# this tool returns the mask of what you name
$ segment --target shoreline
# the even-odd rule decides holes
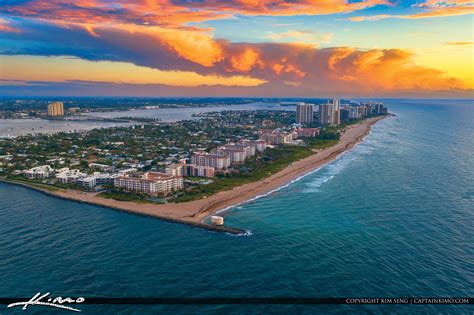
[[[157,205],[153,204],[141,204],[97,197],[95,192],[85,192],[69,189],[60,189],[52,191],[23,182],[0,178],[0,182],[17,185],[38,191],[49,196],[76,202],[84,203],[116,210],[133,214],[157,218],[167,221],[184,224],[212,231],[229,233],[235,235],[247,235],[249,232],[242,229],[225,226],[216,226],[202,222],[211,215],[224,212],[231,208],[254,200],[270,194],[313,172],[333,160],[359,143],[369,134],[374,124],[388,116],[380,116],[367,119],[357,124],[346,127],[345,132],[341,134],[341,139],[335,146],[321,150],[315,150],[313,155],[292,163],[279,172],[261,180],[236,187],[231,190],[221,191],[207,198],[181,203],[173,203]]]
[[[242,229],[225,226],[217,226],[200,222],[195,222],[168,217],[161,216],[157,214],[153,214],[131,210],[121,207],[117,207],[109,205],[104,205],[103,203],[83,200],[66,196],[62,194],[58,194],[53,191],[51,191],[19,181],[12,180],[0,177],[0,183],[3,183],[18,186],[38,192],[51,197],[73,202],[86,204],[114,210],[140,216],[149,217],[158,219],[174,223],[185,224],[193,227],[205,229],[210,231],[221,232],[237,235],[248,235],[250,232]],[[104,198],[96,197],[102,199]]]

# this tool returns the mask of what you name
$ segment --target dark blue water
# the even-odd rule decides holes
[[[52,198],[23,188],[0,184],[0,296],[29,296],[38,291],[50,291],[56,295],[82,296],[227,297],[321,297],[474,296],[474,103],[466,101],[389,101],[385,102],[397,116],[379,122],[365,141],[330,164],[273,194],[225,213],[227,224],[252,230],[252,236],[238,237],[221,234]],[[86,314],[192,313],[203,311],[221,313],[304,312],[308,313],[391,312],[474,313],[473,306],[442,306],[240,306],[80,306]],[[12,310],[0,309],[1,314],[10,314]]]

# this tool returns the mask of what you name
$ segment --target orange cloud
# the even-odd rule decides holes
[[[428,18],[444,16],[454,16],[470,14],[474,14],[474,6],[472,2],[468,4],[462,5],[444,6],[422,7],[428,9],[428,11],[415,14],[408,16],[408,18],[415,19],[424,18]]]
[[[296,2],[285,0],[229,0],[227,1],[213,0],[202,2],[187,2],[183,6],[190,8],[201,10],[208,10],[231,14],[258,15],[289,16],[301,14],[308,15],[317,15],[326,14],[343,13],[355,11],[381,4],[388,4],[388,0],[368,0],[355,2],[351,2],[344,0],[301,0]]]
[[[276,63],[272,65],[272,70],[273,70],[275,74],[279,75],[282,71],[284,68],[284,66],[278,63]]]
[[[223,58],[223,53],[219,44],[210,37],[210,36],[196,32],[177,30],[157,30],[157,35],[179,55],[188,60],[206,67],[211,67]]]
[[[346,58],[354,52],[355,50],[354,48],[342,47],[340,48],[335,48],[332,54],[328,59],[328,69],[330,70],[334,70],[338,62]]]
[[[136,1],[120,0],[77,0],[73,1],[67,0],[31,0],[20,5],[10,4],[2,5],[1,12],[13,16],[31,17],[52,20],[60,20],[72,22],[82,22],[108,24],[121,23],[125,22],[138,25],[157,25],[165,27],[179,28],[183,27],[192,29],[196,27],[188,27],[189,23],[206,21],[231,17],[238,14],[251,15],[291,16],[300,14],[309,15],[315,15],[352,12],[380,4],[387,4],[389,0],[370,0],[354,2],[349,2],[345,0],[301,0],[296,3],[285,0],[261,0],[257,1],[241,0],[230,0],[226,1],[212,0],[202,2],[162,0],[140,0]]]
[[[89,24],[84,24],[83,26],[86,31],[91,35],[95,37],[99,37],[99,36],[94,30],[94,29],[93,25]]]
[[[94,62],[68,57],[52,57],[28,56],[2,56],[3,62],[0,73],[1,80],[18,81],[40,81],[45,79],[44,73],[48,73],[47,80],[51,82],[81,81],[86,82],[104,82],[134,84],[140,85],[151,84],[160,84],[172,86],[194,87],[203,85],[238,86],[247,86],[245,87],[257,86],[265,83],[267,81],[242,75],[223,76],[221,75],[201,75],[195,72],[189,71],[163,71],[146,67],[137,66],[129,63],[104,61]],[[50,69],[55,69],[55,71],[50,71]]]
[[[434,91],[466,88],[463,82],[457,79],[448,77],[441,71],[415,65],[413,61],[413,55],[406,51],[398,49],[385,50],[355,51],[341,60],[334,68],[333,72],[333,76],[342,81],[349,81],[353,84],[357,82],[357,86],[373,91],[401,91],[414,90]]]
[[[360,71],[365,71],[368,67],[372,67],[382,62],[381,57],[385,56],[384,55],[384,52],[380,50],[371,50],[359,55],[353,62],[354,65],[357,66],[357,70]]]
[[[24,31],[21,36],[27,40],[29,35],[37,41],[57,41],[63,45],[87,47],[91,51],[99,51],[106,57],[84,54],[73,49],[66,53],[86,59],[97,60],[106,60],[107,56],[113,56],[115,60],[164,71],[185,71],[208,77],[218,78],[222,82],[233,84],[244,79],[224,81],[225,77],[241,75],[267,83],[262,85],[282,84],[289,87],[288,82],[302,91],[318,88],[323,91],[333,89],[342,92],[370,93],[403,90],[421,90],[430,91],[460,89],[466,88],[462,81],[446,76],[442,71],[419,66],[414,63],[414,55],[406,50],[394,49],[385,50],[375,49],[365,51],[350,47],[318,49],[307,45],[284,43],[233,43],[221,40],[216,40],[206,33],[184,30],[173,30],[154,27],[129,26],[125,31],[125,26],[117,27],[94,27],[95,36],[79,25],[71,24],[65,26],[53,24],[56,29],[50,29],[48,34],[36,32],[36,27]],[[55,55],[53,51],[47,53]]]
[[[230,57],[232,68],[238,71],[246,72],[248,71],[258,63],[262,66],[263,66],[262,62],[259,60],[259,56],[258,52],[248,47],[240,54],[235,56]]]

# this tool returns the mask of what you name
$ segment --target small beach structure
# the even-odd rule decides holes
[[[211,222],[213,225],[222,226],[224,223],[224,218],[220,216],[211,216]]]

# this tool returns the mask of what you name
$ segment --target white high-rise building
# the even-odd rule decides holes
[[[300,124],[309,124],[313,122],[313,106],[312,104],[298,103],[296,109],[297,115],[296,122]]]
[[[332,103],[323,104],[319,105],[320,124],[324,126],[327,125],[339,125],[340,123],[340,100],[336,98],[332,100]]]
[[[319,105],[319,110],[320,124],[324,126],[332,124],[334,112],[332,104],[323,104]]]
[[[332,125],[340,125],[340,100],[336,98],[334,98],[333,101],[333,107],[334,111],[333,114]]]

